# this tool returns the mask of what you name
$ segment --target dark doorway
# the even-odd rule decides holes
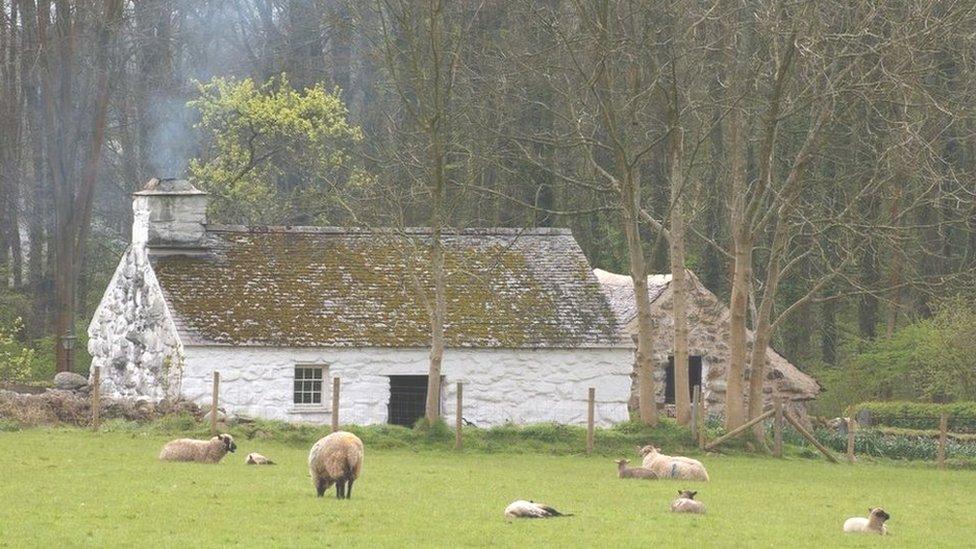
[[[701,385],[702,381],[702,356],[688,356],[689,378],[689,399],[693,398],[692,397],[694,385]],[[665,404],[675,404],[674,357],[669,355],[669,361],[666,372],[665,389]]]
[[[388,407],[388,423],[412,428],[418,419],[424,417],[427,392],[428,376],[424,375],[404,375],[402,376],[389,376],[390,382],[390,397]]]

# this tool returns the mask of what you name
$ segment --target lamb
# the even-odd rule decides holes
[[[870,533],[886,535],[887,531],[884,522],[890,519],[890,515],[885,512],[883,508],[869,508],[869,514],[867,518],[861,517],[853,517],[846,520],[843,526],[844,533]]]
[[[694,499],[698,491],[678,490],[678,498],[671,502],[671,512],[705,514],[705,505],[701,502]]]
[[[707,471],[701,462],[693,459],[681,456],[669,456],[659,453],[660,449],[650,445],[637,450],[643,458],[643,467],[652,470],[661,478],[669,478],[687,480],[695,480],[707,482],[709,478]]]
[[[642,467],[626,467],[630,460],[624,459],[620,459],[615,461],[618,465],[618,477],[622,479],[641,479],[654,480],[658,478],[658,475],[652,470]]]
[[[231,435],[227,434],[221,434],[207,441],[187,438],[169,441],[162,449],[158,459],[165,461],[212,463],[217,463],[229,452],[235,452],[237,447]]]
[[[322,497],[328,488],[335,484],[337,499],[350,499],[353,484],[360,474],[364,457],[364,450],[362,441],[354,434],[342,431],[337,431],[317,441],[311,449],[308,460],[310,475],[318,497]]]
[[[507,506],[504,512],[504,516],[508,519],[521,518],[547,518],[573,516],[570,514],[564,514],[547,505],[531,501],[517,500]]]
[[[275,462],[269,459],[261,454],[257,453],[249,453],[246,457],[245,464],[250,465],[275,465]]]

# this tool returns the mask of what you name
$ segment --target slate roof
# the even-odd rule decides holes
[[[428,229],[409,229],[400,233],[324,227],[260,227],[209,226],[210,251],[203,255],[150,255],[153,267],[184,344],[338,347],[420,347],[429,345],[429,318],[411,275],[411,268],[430,295],[433,286],[425,265],[429,242]],[[616,319],[584,255],[568,229],[472,229],[444,236],[447,274],[447,313],[445,333],[447,347],[556,348],[630,346],[629,338],[622,338]]]

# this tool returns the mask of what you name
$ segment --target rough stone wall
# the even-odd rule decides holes
[[[689,333],[688,340],[689,356],[702,356],[703,396],[708,414],[719,416],[724,416],[726,384],[726,371],[730,350],[727,343],[729,339],[730,319],[728,310],[719,300],[692,277],[688,277],[688,313]],[[663,408],[665,400],[665,378],[673,343],[672,289],[668,288],[652,305],[652,318],[655,326],[654,361],[655,397],[659,406]],[[773,371],[770,360],[774,353],[767,353],[767,377],[765,389],[767,404],[771,405],[773,394],[790,399],[798,397],[784,380]],[[800,401],[791,401],[787,407],[805,416],[805,405]],[[636,403],[636,376],[633,376],[632,403]],[[751,356],[752,338],[750,334],[749,347]]]
[[[101,367],[102,393],[112,398],[146,396],[156,400],[179,395],[182,364],[182,348],[156,278],[149,264],[145,246],[135,242],[122,258],[88,328],[89,341],[88,350],[92,357],[92,365]]]
[[[210,403],[213,370],[221,371],[220,406],[230,413],[280,420],[325,423],[331,422],[331,377],[341,377],[340,422],[358,424],[383,423],[387,421],[390,390],[389,375],[426,375],[428,367],[428,351],[424,349],[331,349],[195,346],[187,346],[183,386],[183,397],[207,407]],[[463,417],[481,427],[507,423],[532,423],[552,421],[571,424],[586,424],[588,386],[596,388],[596,423],[605,426],[628,419],[627,402],[630,392],[631,349],[537,350],[491,350],[447,349],[443,361],[442,408],[445,420],[454,423],[457,381],[464,383]],[[323,386],[322,407],[303,408],[293,404],[294,367],[303,365],[323,365],[328,367]]]

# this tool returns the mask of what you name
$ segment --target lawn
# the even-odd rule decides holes
[[[678,488],[694,485],[686,482],[617,480],[615,466],[608,457],[495,454],[366,449],[365,469],[350,501],[336,501],[333,490],[323,499],[316,499],[306,469],[307,447],[238,439],[239,450],[217,465],[159,463],[155,457],[166,436],[141,433],[93,433],[76,430],[35,429],[0,434],[3,469],[0,479],[0,546],[242,546],[540,546],[667,547],[733,546],[766,547],[971,546],[976,538],[976,473],[900,466],[864,465],[832,465],[817,460],[711,456],[703,458],[713,482],[694,486],[709,509],[706,516],[671,515],[668,503]],[[889,538],[845,535],[840,532],[844,518],[864,513],[872,505],[883,505],[892,516]],[[505,505],[516,498],[542,500],[575,517],[508,522],[501,516]],[[249,451],[259,451],[278,461],[277,467],[244,466],[243,459]]]

